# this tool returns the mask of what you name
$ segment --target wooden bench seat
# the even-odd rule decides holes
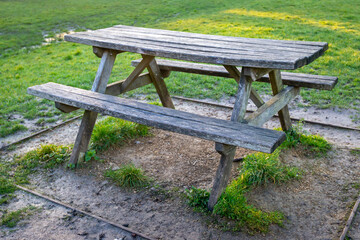
[[[272,153],[285,139],[285,134],[282,132],[251,126],[247,124],[239,123],[213,118],[201,116],[194,114],[144,103],[90,91],[67,86],[50,82],[45,84],[29,87],[28,92],[29,94],[71,106],[127,120],[141,124],[196,137],[217,142],[263,152]]]
[[[157,59],[157,63],[161,71],[165,72],[169,72],[174,71],[183,72],[206,75],[224,77],[228,78],[232,78],[227,70],[222,66],[187,62],[175,61],[171,60]],[[337,83],[338,77],[307,74],[286,72],[282,72],[281,74],[283,82],[286,85],[298,87],[302,87],[318,89],[325,90],[332,90]],[[269,78],[268,75],[265,75],[256,81],[262,82],[269,82]],[[140,60],[132,60],[132,66],[137,66]],[[164,78],[168,76],[168,74],[164,74]]]

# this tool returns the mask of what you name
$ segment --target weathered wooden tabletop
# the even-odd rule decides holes
[[[326,42],[293,41],[231,37],[214,35],[210,35],[155,29],[118,25],[113,27],[92,31],[76,33],[64,36],[66,41],[75,42],[103,48],[143,54],[162,57],[190,61],[226,65],[278,69],[296,69],[310,63],[320,56],[327,50],[328,46]]]

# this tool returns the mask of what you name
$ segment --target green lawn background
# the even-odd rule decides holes
[[[297,71],[315,74],[339,76],[339,83],[333,91],[305,90],[301,94],[307,105],[313,105],[323,108],[336,107],[354,110],[354,120],[360,119],[360,79],[359,75],[360,63],[360,1],[286,1],[282,0],[234,1],[219,1],[209,0],[205,1],[175,0],[162,1],[86,0],[49,0],[45,1],[35,0],[19,1],[0,0],[0,133],[0,138],[24,129],[20,118],[51,122],[62,116],[49,101],[39,100],[26,94],[26,87],[51,81],[73,86],[89,89],[94,78],[99,61],[92,53],[91,47],[73,43],[59,42],[44,46],[32,48],[41,44],[45,36],[50,36],[69,30],[97,29],[119,24],[212,34],[261,38],[315,41],[329,41],[329,49],[323,57]],[[235,94],[236,90],[233,80],[177,73],[173,73],[167,82],[171,93],[190,97],[217,99]],[[125,78],[131,72],[130,61],[139,57],[138,55],[126,53],[119,55],[110,82]],[[152,87],[147,87],[135,93],[147,93],[153,96],[155,91]],[[256,88],[267,92],[269,87],[265,84],[259,84]]]

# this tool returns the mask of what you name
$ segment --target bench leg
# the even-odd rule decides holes
[[[85,154],[86,150],[87,151],[91,136],[98,114],[94,112],[89,111],[85,111],[82,120],[73,149],[70,159],[69,164],[72,165],[76,165],[80,156],[81,159]],[[117,52],[114,52],[109,50],[105,50],[102,55],[101,61],[98,70],[92,87],[92,91],[97,92],[104,93],[106,89],[107,83],[111,73],[113,67]]]
[[[272,89],[274,95],[278,94],[284,88],[283,85],[281,77],[281,73],[280,70],[274,70],[269,73],[269,77]],[[285,107],[281,109],[278,113],[282,129],[284,130],[282,131],[286,131],[290,129],[292,125],[291,124],[290,114],[289,113],[288,106],[286,105]]]
[[[208,203],[208,208],[211,212],[212,211],[218,199],[227,186],[228,181],[230,177],[233,161],[235,153],[236,148],[237,147],[228,145],[216,143],[215,146],[216,151],[221,154],[220,164],[219,164],[214,181],[213,187],[211,191],[210,196]]]

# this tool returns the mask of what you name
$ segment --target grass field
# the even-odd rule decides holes
[[[329,49],[324,56],[297,71],[315,74],[339,76],[339,83],[332,92],[311,90],[303,91],[301,95],[308,105],[313,105],[325,108],[334,107],[355,109],[354,120],[360,120],[360,79],[359,75],[360,63],[360,11],[359,2],[350,0],[344,1],[325,0],[321,1],[301,1],[291,2],[283,0],[229,1],[202,0],[198,1],[182,0],[145,1],[141,0],[130,1],[118,0],[61,0],[47,0],[7,1],[1,0],[0,5],[0,83],[0,138],[24,129],[22,119],[38,119],[38,121],[53,122],[58,116],[65,118],[48,101],[38,100],[26,94],[26,87],[50,81],[89,89],[94,78],[99,61],[91,52],[91,47],[78,44],[59,42],[35,48],[30,47],[42,44],[44,38],[69,30],[95,29],[120,24],[213,34],[262,38],[315,41],[329,41]],[[236,90],[232,80],[177,73],[173,73],[167,82],[171,94],[200,98],[218,98],[235,95]],[[139,58],[138,55],[126,53],[119,55],[110,82],[122,79],[131,71],[130,60]],[[135,92],[154,95],[155,91],[151,86]],[[257,88],[267,92],[266,85],[260,84]]]

